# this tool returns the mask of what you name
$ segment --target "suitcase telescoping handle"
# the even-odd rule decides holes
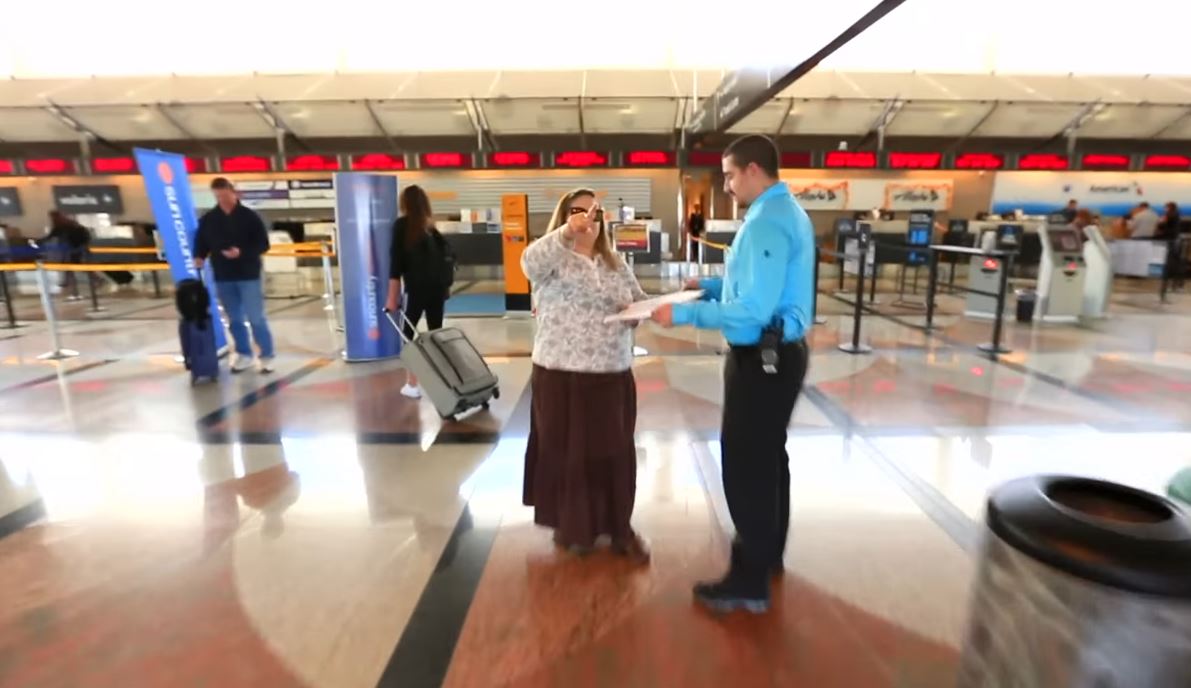
[[[397,331],[403,342],[408,344],[412,342],[406,335],[402,326],[395,319],[391,310],[384,307],[383,312],[391,324]],[[416,326],[408,318],[402,309],[400,313],[403,321],[410,326],[411,330],[416,331]]]

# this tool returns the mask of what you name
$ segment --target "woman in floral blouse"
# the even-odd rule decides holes
[[[521,266],[532,285],[537,305],[533,357],[531,425],[525,467],[523,503],[535,507],[535,523],[552,528],[557,545],[581,552],[589,551],[601,535],[610,537],[613,550],[641,564],[649,562],[648,550],[631,525],[636,486],[636,455],[634,439],[636,415],[636,389],[632,369],[632,325],[621,322],[605,323],[603,319],[646,297],[629,267],[615,252],[593,190],[577,189],[564,196],[556,207],[547,234],[525,250]]]

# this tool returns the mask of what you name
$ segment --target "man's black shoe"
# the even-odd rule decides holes
[[[722,581],[696,585],[694,589],[695,600],[713,612],[725,614],[740,610],[755,614],[764,614],[770,609],[770,598],[767,588],[748,590],[730,577]]]

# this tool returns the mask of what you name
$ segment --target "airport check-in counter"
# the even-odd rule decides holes
[[[463,222],[440,222],[436,225],[455,253],[459,267],[498,267],[503,265],[503,258],[500,228],[500,224]]]
[[[1167,259],[1168,245],[1165,240],[1143,239],[1124,239],[1113,241],[1110,245],[1111,257],[1114,274],[1133,277],[1161,277]]]

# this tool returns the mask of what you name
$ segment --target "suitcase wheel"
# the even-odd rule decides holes
[[[492,399],[499,399],[500,397],[500,391],[499,387],[496,387],[493,391]],[[487,408],[487,406],[484,407]]]
[[[481,404],[481,408],[485,411],[491,410],[490,409],[490,404],[487,400]]]
[[[454,414],[450,414],[452,415],[445,416],[444,419],[445,420],[453,423],[458,421],[457,420],[457,416]]]

